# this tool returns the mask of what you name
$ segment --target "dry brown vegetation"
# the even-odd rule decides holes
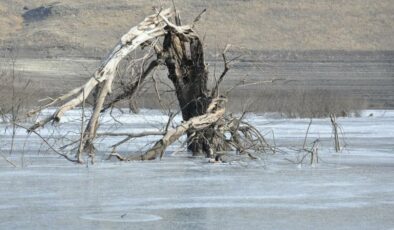
[[[207,8],[207,12],[198,28],[202,33],[206,33],[205,42],[211,52],[223,44],[230,43],[241,49],[260,50],[394,50],[392,21],[394,20],[394,5],[391,0],[355,0],[345,1],[337,0],[327,1],[323,0],[315,1],[310,0],[290,1],[250,0],[246,1],[234,0],[196,1],[176,1],[184,16],[186,21],[191,21],[202,9]],[[17,38],[23,46],[34,48],[52,48],[57,47],[63,52],[79,49],[83,49],[91,55],[100,52],[99,56],[107,51],[122,33],[128,29],[130,23],[139,21],[150,11],[152,6],[160,4],[171,5],[171,0],[155,1],[148,5],[146,1],[139,0],[129,1],[125,0],[113,1],[99,0],[93,1],[71,0],[54,3],[50,0],[3,0],[0,4],[0,41],[6,42]],[[22,14],[39,7],[53,5],[52,12],[46,19],[29,22],[23,20]]]
[[[5,41],[10,38],[18,32],[20,32],[23,26],[23,20],[21,16],[16,12],[12,10],[10,10],[8,6],[4,3],[0,2],[0,29],[1,27],[0,34],[0,41]]]
[[[0,121],[12,122],[16,122],[22,120],[26,118],[25,114],[30,106],[35,103],[34,98],[37,97],[32,97],[32,93],[35,91],[31,89],[31,79],[22,77],[19,72],[15,70],[15,66],[17,59],[17,54],[11,51],[8,54],[9,59],[7,65],[12,67],[8,69],[0,67],[0,79],[1,85],[0,100]]]

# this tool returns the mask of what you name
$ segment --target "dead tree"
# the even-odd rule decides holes
[[[196,155],[203,154],[207,156],[212,156],[218,151],[234,149],[241,153],[251,154],[249,150],[260,152],[266,149],[268,145],[257,129],[241,120],[225,115],[225,106],[226,98],[217,94],[219,84],[228,70],[227,62],[225,60],[225,69],[214,89],[210,91],[207,86],[208,78],[208,73],[205,63],[202,43],[198,35],[194,30],[192,25],[181,25],[180,18],[171,8],[159,11],[143,20],[139,25],[132,28],[122,37],[120,41],[88,82],[64,95],[50,101],[37,109],[30,112],[29,115],[33,115],[50,106],[58,106],[56,111],[50,116],[38,122],[29,129],[33,131],[43,126],[49,122],[58,122],[66,112],[80,105],[87,100],[88,96],[93,94],[94,101],[93,112],[84,130],[76,156],[76,162],[83,163],[83,152],[88,153],[90,157],[94,158],[95,152],[94,143],[99,125],[99,117],[101,113],[123,99],[132,97],[139,90],[139,86],[154,69],[161,64],[166,66],[168,70],[168,78],[172,81],[184,122],[174,129],[166,129],[162,138],[149,150],[139,156],[125,158],[113,151],[113,155],[117,156],[120,160],[150,160],[162,155],[167,147],[184,134],[187,134],[187,148]],[[130,76],[136,78],[127,89],[112,100],[108,99],[119,64],[126,57],[134,50],[144,46],[151,46],[155,52],[156,58],[137,76]],[[126,138],[123,143],[132,138]],[[198,21],[200,14],[194,22]]]

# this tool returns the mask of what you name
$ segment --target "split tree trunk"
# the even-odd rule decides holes
[[[95,156],[93,142],[96,137],[97,130],[99,125],[99,116],[104,107],[105,100],[112,90],[112,85],[113,81],[116,76],[119,63],[133,51],[145,43],[164,35],[166,31],[164,29],[167,25],[162,21],[167,21],[172,14],[172,9],[166,9],[158,13],[147,17],[138,25],[131,28],[129,32],[124,35],[107,58],[101,65],[95,73],[93,77],[84,85],[73,90],[64,95],[53,100],[47,104],[35,110],[29,112],[29,116],[33,115],[44,109],[59,103],[64,103],[58,107],[55,113],[49,116],[43,120],[38,122],[28,130],[33,131],[52,121],[59,122],[64,113],[73,109],[85,101],[92,91],[97,92],[94,96],[95,101],[92,114],[81,138],[81,143],[76,156],[78,162],[83,163],[82,156],[84,151],[88,152],[91,157]]]

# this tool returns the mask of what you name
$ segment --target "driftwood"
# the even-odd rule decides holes
[[[113,145],[113,153],[109,156],[114,156],[121,160],[150,160],[163,156],[165,149],[183,135],[187,134],[187,147],[195,155],[203,155],[213,157],[222,151],[235,150],[240,154],[246,154],[253,158],[252,152],[263,152],[270,148],[263,136],[256,128],[240,119],[225,114],[225,107],[226,97],[219,95],[219,86],[230,67],[225,55],[228,46],[222,54],[225,68],[212,90],[207,87],[208,73],[205,63],[202,43],[198,35],[193,29],[194,25],[199,19],[204,11],[195,19],[192,25],[182,25],[179,15],[172,8],[158,11],[141,22],[122,37],[114,49],[108,56],[95,73],[84,85],[69,92],[28,113],[31,117],[46,108],[53,106],[58,106],[57,110],[50,116],[34,124],[29,130],[33,132],[50,122],[58,122],[66,112],[82,104],[87,100],[88,96],[93,94],[94,101],[92,114],[81,135],[75,162],[83,163],[83,153],[87,152],[94,160],[95,149],[92,141],[98,136],[125,136],[123,140]],[[160,65],[165,65],[168,70],[168,78],[172,81],[182,114],[183,122],[175,128],[169,128],[169,122],[164,132],[146,132],[138,134],[126,133],[121,134],[101,132],[97,133],[99,125],[99,117],[102,112],[112,107],[120,101],[130,98],[140,89],[140,85],[153,70]],[[127,89],[111,100],[108,99],[120,62],[128,56],[133,50],[145,46],[151,46],[156,54],[156,59],[150,62],[136,78],[128,85]],[[141,137],[148,135],[162,135],[161,139],[155,143],[153,147],[140,156],[123,157],[116,152],[116,147],[134,138]],[[171,18],[175,13],[173,24]]]

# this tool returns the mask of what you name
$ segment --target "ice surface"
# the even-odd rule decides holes
[[[0,158],[0,229],[389,229],[394,227],[394,111],[366,111],[359,117],[339,118],[338,122],[343,129],[347,146],[341,153],[334,153],[331,137],[331,127],[328,119],[314,119],[308,137],[308,143],[320,137],[322,144],[319,155],[320,161],[316,166],[294,164],[289,161],[301,157],[288,146],[301,147],[310,119],[282,119],[250,114],[247,119],[265,133],[268,140],[273,142],[272,129],[277,144],[281,147],[282,151],[257,161],[210,164],[204,158],[192,158],[183,153],[174,154],[170,151],[161,161],[127,163],[99,160],[96,165],[81,166],[72,164],[45,150],[37,136],[26,137],[24,130],[17,130],[15,153],[8,155],[7,148],[10,138],[10,129],[0,134],[1,151],[19,167],[14,168]],[[133,128],[137,132],[149,129],[157,131],[168,119],[157,111],[143,111],[142,115],[120,114],[123,125],[107,120],[102,129],[110,129],[120,132]],[[80,111],[72,111],[55,131],[49,126],[39,132],[44,136],[63,135],[67,132],[73,132],[78,136]],[[156,138],[152,137],[133,142],[121,150],[132,153]],[[109,152],[108,147],[116,139],[99,139],[98,145],[103,156]],[[179,143],[170,149],[179,148]],[[6,128],[3,123],[0,130]]]

